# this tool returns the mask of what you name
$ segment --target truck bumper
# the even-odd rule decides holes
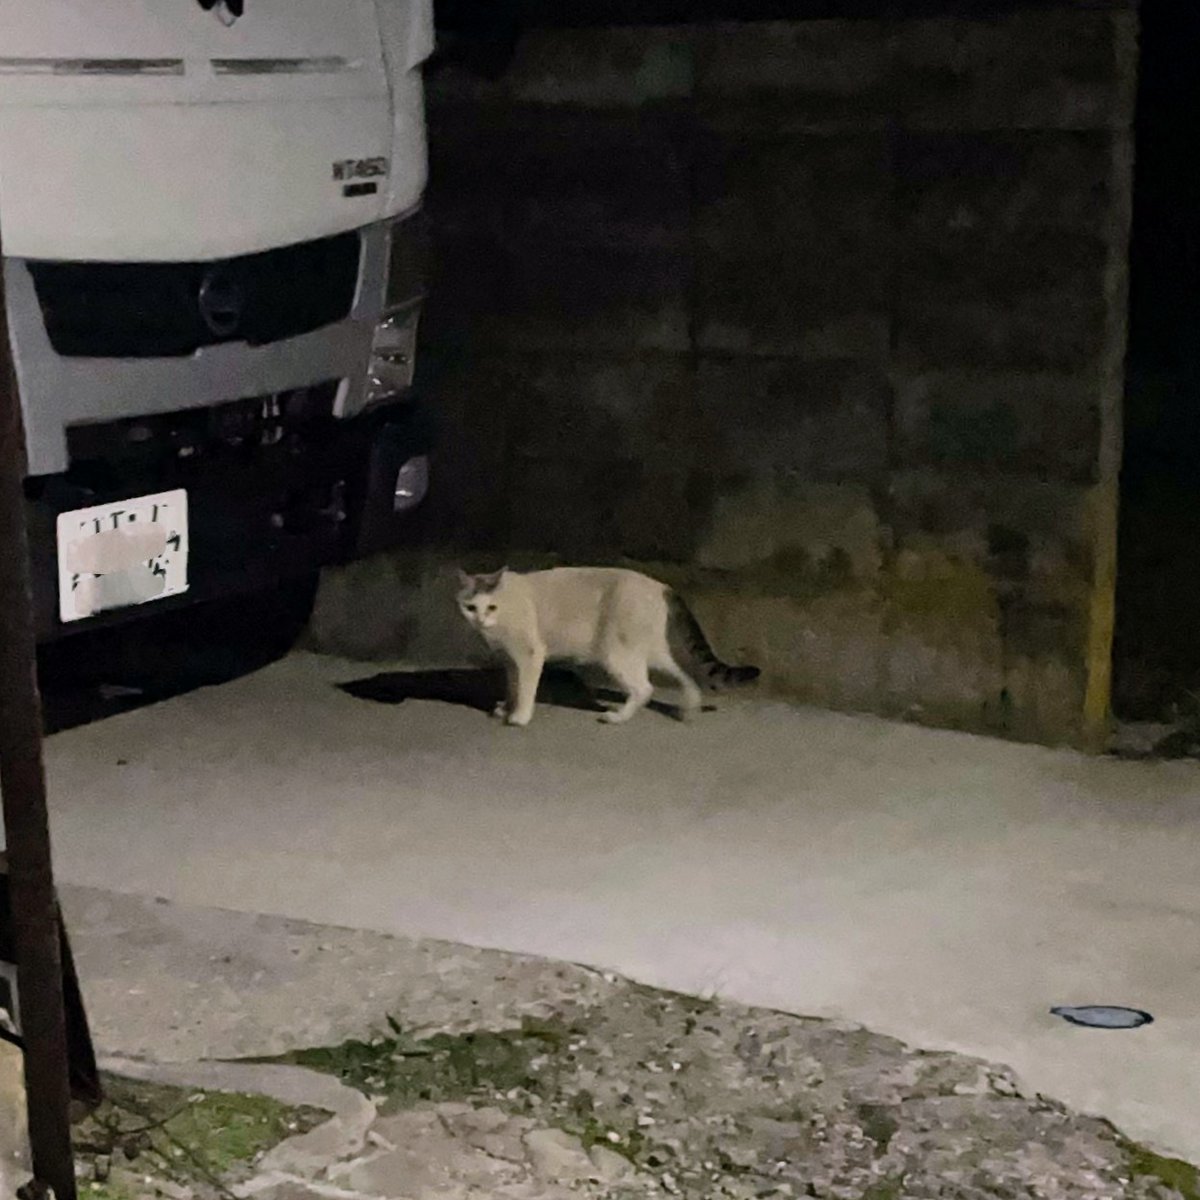
[[[280,417],[289,407],[273,396],[269,405],[256,400],[204,412],[201,428],[194,410],[173,424],[171,414],[151,420],[124,420],[83,429],[70,469],[62,475],[29,478],[26,490],[37,633],[41,642],[195,603],[268,589],[328,566],[394,547],[413,536],[412,512],[424,497],[432,439],[428,412],[411,396],[380,405],[353,419],[335,420],[317,403],[317,416],[300,417],[291,425]],[[65,623],[60,618],[56,527],[59,514],[179,488],[188,491],[189,550],[186,593]]]

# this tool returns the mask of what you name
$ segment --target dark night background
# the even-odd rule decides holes
[[[1200,16],[1192,5],[1142,5],[1141,75],[1138,101],[1124,457],[1122,479],[1114,707],[1118,716],[1153,718],[1200,686],[1200,261],[1197,222],[1200,211],[1200,180],[1194,114],[1200,111],[1200,80],[1195,53],[1200,42]]]

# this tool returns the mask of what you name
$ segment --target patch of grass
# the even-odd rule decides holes
[[[81,1200],[135,1200],[132,1193],[119,1185],[110,1181],[103,1183],[80,1183],[77,1190]]]
[[[642,1131],[635,1127],[625,1131],[608,1124],[597,1114],[595,1099],[589,1091],[585,1089],[570,1094],[556,1116],[562,1128],[579,1139],[585,1150],[590,1150],[598,1143],[634,1162],[638,1161],[646,1150],[649,1144]]]
[[[75,1129],[75,1143],[85,1166],[91,1161],[93,1172],[103,1159],[120,1170],[223,1191],[223,1181],[251,1163],[259,1154],[291,1136],[311,1129],[327,1116],[313,1109],[296,1109],[262,1096],[184,1090],[111,1076],[104,1077],[105,1102]],[[91,1200],[131,1200],[121,1182],[116,1178],[83,1185],[81,1192]]]
[[[880,1152],[885,1152],[894,1135],[898,1132],[899,1126],[894,1116],[883,1105],[867,1104],[859,1104],[858,1109],[858,1118],[864,1133],[877,1147]]]
[[[294,1051],[280,1060],[333,1074],[351,1087],[382,1098],[379,1110],[388,1114],[423,1103],[474,1101],[521,1113],[529,1112],[535,1096],[541,1118],[579,1138],[586,1150],[600,1143],[636,1163],[644,1159],[652,1146],[640,1129],[614,1125],[602,1116],[590,1091],[562,1087],[577,1067],[570,1039],[585,1032],[580,1025],[524,1019],[519,1028],[497,1031],[479,1030],[458,1035],[440,1034],[416,1039],[389,1017],[389,1031],[366,1040],[351,1040],[337,1046]],[[696,1011],[707,1010],[702,1001]]]
[[[207,1166],[216,1174],[223,1175],[239,1165],[250,1162],[259,1154],[297,1131],[292,1110],[272,1100],[256,1096],[210,1093],[201,1100],[189,1105],[184,1112],[167,1126],[174,1138],[185,1146],[202,1148]]]
[[[904,1193],[901,1178],[889,1177],[872,1183],[863,1193],[860,1200],[900,1200]]]
[[[461,1101],[477,1095],[518,1091],[544,1093],[547,1084],[535,1068],[535,1060],[560,1053],[571,1033],[564,1025],[526,1019],[518,1029],[496,1031],[480,1030],[458,1035],[440,1034],[415,1039],[389,1017],[390,1032],[365,1041],[351,1040],[334,1047],[305,1049],[283,1056],[283,1061],[332,1074],[361,1091],[386,1096],[383,1111],[396,1111],[422,1101]]]
[[[1200,1169],[1181,1160],[1161,1156],[1143,1147],[1130,1145],[1126,1148],[1129,1155],[1129,1167],[1132,1175],[1152,1178],[1177,1191],[1187,1200],[1200,1200]]]

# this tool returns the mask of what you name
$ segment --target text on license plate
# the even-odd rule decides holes
[[[179,489],[59,514],[57,521],[57,547],[60,617],[63,622],[76,621],[109,610],[137,605],[188,591],[188,510],[186,489]]]

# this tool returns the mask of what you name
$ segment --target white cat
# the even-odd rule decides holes
[[[496,573],[471,575],[460,571],[459,610],[492,648],[503,652],[508,670],[508,696],[495,710],[511,725],[525,726],[532,717],[538,684],[547,659],[601,666],[627,694],[626,702],[600,719],[612,724],[627,722],[652,697],[651,671],[672,679],[682,689],[681,717],[686,719],[701,707],[701,692],[692,674],[679,665],[677,653],[690,660],[699,676],[712,688],[752,682],[760,674],[758,667],[725,665],[716,657],[694,616],[676,593],[662,583],[632,570],[613,568],[559,568],[522,574],[503,568]]]

